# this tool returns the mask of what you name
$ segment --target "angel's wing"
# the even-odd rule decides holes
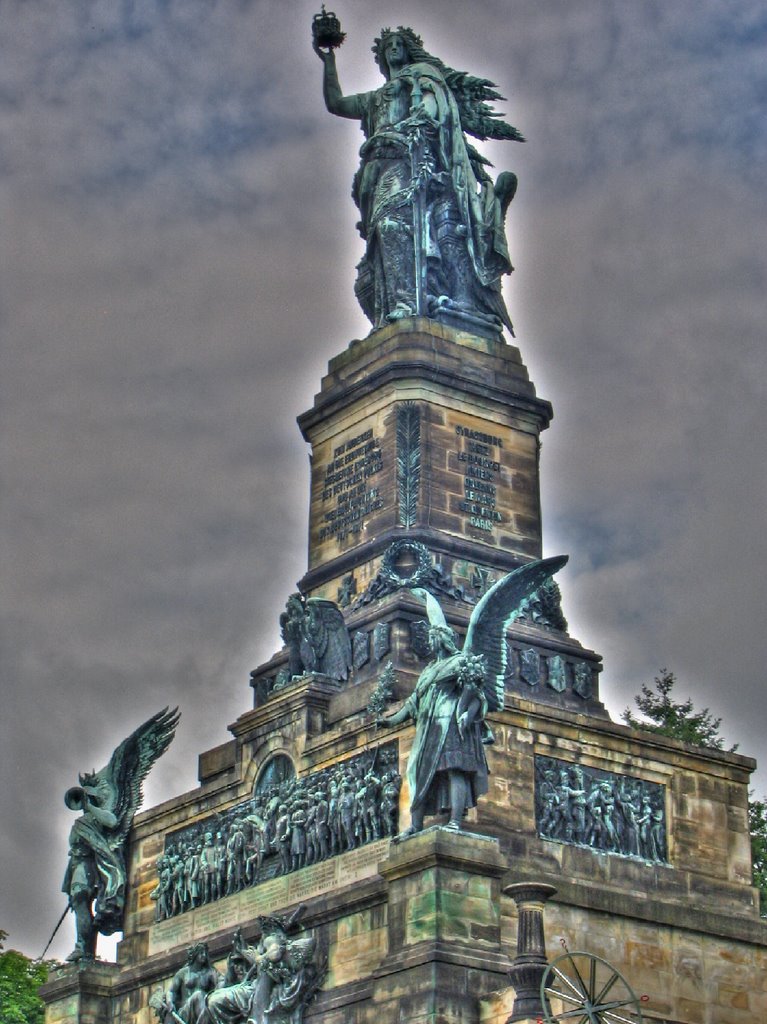
[[[129,831],[133,818],[142,800],[142,784],[154,763],[168,747],[173,738],[180,716],[177,708],[170,710],[166,707],[141,725],[115,749],[109,763],[102,772],[116,793],[114,809],[118,822],[111,838],[113,844],[121,844]]]
[[[503,115],[492,108],[491,102],[505,99],[494,89],[494,83],[486,79],[476,77],[464,72],[447,69],[445,77],[458,106],[463,130],[476,138],[484,140],[489,138],[525,142],[524,136],[514,127],[502,120]]]
[[[309,599],[305,604],[305,616],[303,621],[302,630],[305,642],[309,644],[312,652],[313,663],[312,668],[316,668],[318,663],[324,655],[327,648],[328,638],[328,627],[323,607],[328,602],[324,599]]]
[[[312,609],[314,624],[312,636],[314,641],[316,634],[315,652],[318,662],[318,670],[336,679],[347,679],[352,667],[352,649],[348,631],[342,613],[333,601],[317,598],[309,598],[306,605]]]
[[[504,680],[506,661],[505,631],[509,621],[521,602],[541,586],[545,581],[566,564],[569,556],[557,556],[552,558],[531,562],[508,574],[492,586],[476,605],[471,616],[463,649],[464,653],[484,656],[487,666],[485,691],[490,711],[503,708]]]

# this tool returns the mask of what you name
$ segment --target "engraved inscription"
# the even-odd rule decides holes
[[[497,510],[497,490],[501,467],[500,456],[504,441],[500,437],[461,426],[456,426],[456,435],[462,443],[455,454],[464,477],[464,500],[459,503],[459,511],[468,514],[470,526],[491,534],[495,526],[505,521],[502,513]]]
[[[193,935],[192,922],[191,918],[185,917],[180,919],[171,919],[157,923],[150,930],[148,951],[150,955],[158,951],[190,943]]]
[[[319,532],[320,542],[330,538],[343,540],[350,534],[356,534],[361,531],[365,517],[384,506],[378,487],[371,486],[371,479],[383,469],[383,460],[379,438],[374,437],[373,428],[369,429],[349,439],[334,449],[333,458],[326,468],[321,498],[324,505],[331,505],[323,514],[323,523]]]
[[[240,895],[240,902],[241,912],[244,918],[258,914],[267,914],[288,904],[288,876],[282,876],[263,882],[253,889],[243,891]]]
[[[241,912],[239,894],[235,894],[224,900],[198,908],[193,918],[193,938],[201,938],[220,930],[238,924]]]
[[[337,860],[337,882],[339,886],[350,885],[376,874],[378,862],[386,856],[389,848],[390,839],[383,839],[367,847],[352,851]]]

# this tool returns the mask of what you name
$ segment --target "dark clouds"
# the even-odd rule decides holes
[[[22,0],[3,5],[4,58],[0,70],[0,429],[3,691],[0,924],[18,947],[38,954],[58,916],[69,818],[61,796],[80,770],[100,767],[130,728],[167,703],[180,703],[184,716],[175,745],[149,777],[147,804],[194,786],[198,752],[227,739],[226,725],[249,706],[248,671],[278,647],[277,614],[305,567],[308,461],[294,418],[309,406],[329,357],[368,330],[351,292],[358,251],[349,189],[360,137],[355,125],[324,113],[319,63],[308,46],[308,25],[317,5],[179,0],[64,4]],[[682,693],[722,714],[728,740],[759,756],[766,721],[762,697],[765,463],[761,421],[764,402],[766,20],[758,3],[562,3],[537,0],[391,3],[386,10],[366,1],[337,9],[349,36],[338,59],[347,92],[373,87],[379,79],[368,48],[382,25],[411,24],[447,63],[492,77],[509,100],[502,107],[530,142],[484,147],[499,168],[514,167],[521,182],[508,222],[516,271],[507,293],[522,355],[557,416],[543,443],[546,550],[572,552],[562,585],[573,633],[605,655],[603,694],[615,715],[664,664],[678,672]],[[53,949],[61,956],[71,947],[71,931]]]

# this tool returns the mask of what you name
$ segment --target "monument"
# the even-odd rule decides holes
[[[47,1024],[218,1024],[370,1024],[385,1021],[497,1024],[522,1020],[754,1024],[767,1016],[767,932],[751,882],[747,803],[751,758],[687,745],[611,722],[599,697],[600,656],[570,636],[554,575],[567,558],[542,559],[538,440],[553,418],[550,404],[537,395],[517,348],[500,284],[511,268],[503,220],[518,183],[509,170],[493,178],[472,139],[524,140],[491,106],[500,97],[491,81],[446,67],[411,28],[384,29],[372,48],[385,82],[368,94],[343,94],[333,52],[345,41],[337,17],[323,9],[311,26],[329,112],[359,122],[365,134],[353,190],[364,247],[354,290],[373,330],[332,357],[312,407],[298,421],[312,454],[307,571],[278,618],[285,646],[251,674],[252,704],[230,727],[231,740],[199,756],[199,787],[129,819],[118,909],[123,935],[115,965],[94,959],[94,932],[110,904],[95,839],[81,858],[79,838],[117,827],[96,809],[87,778],[71,801],[94,819],[72,839],[73,863],[87,884],[67,888],[78,919],[78,954],[44,986]]]

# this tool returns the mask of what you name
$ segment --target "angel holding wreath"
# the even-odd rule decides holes
[[[566,555],[525,564],[502,578],[481,598],[471,614],[463,649],[459,650],[452,630],[436,598],[421,587],[411,591],[425,602],[430,625],[429,640],[434,659],[423,669],[410,696],[396,713],[377,719],[380,725],[397,726],[412,718],[416,729],[407,769],[410,798],[411,823],[399,838],[406,838],[422,830],[425,816],[449,812],[448,829],[460,831],[464,815],[488,789],[488,765],[484,747],[495,742],[486,719],[487,712],[504,708],[504,677],[507,657],[505,631],[520,605],[568,561]]]

